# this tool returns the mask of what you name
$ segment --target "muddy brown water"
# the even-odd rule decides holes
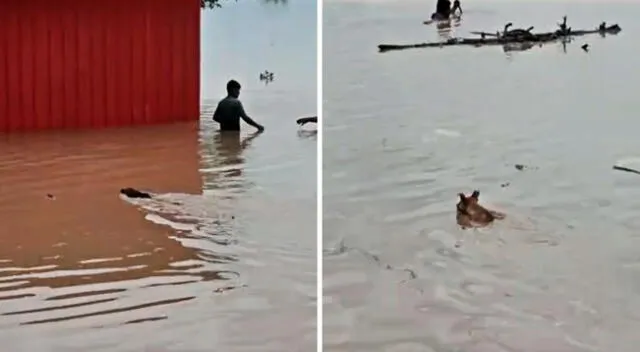
[[[2,184],[0,202],[0,327],[12,351],[112,350],[138,350],[155,346],[183,346],[192,350],[208,350],[208,346],[225,346],[230,350],[251,350],[256,344],[271,346],[271,350],[300,350],[315,343],[315,194],[304,188],[293,198],[277,192],[280,176],[265,169],[273,168],[273,160],[261,160],[250,146],[240,147],[247,134],[223,140],[206,120],[200,133],[197,123],[97,131],[49,133],[4,137],[1,142],[0,177]],[[292,172],[307,178],[296,187],[314,186],[315,164],[306,159],[314,156],[315,141],[297,136],[295,128],[290,128],[290,143],[300,144],[297,154],[287,157],[288,166],[281,165],[281,173]],[[118,190],[127,185],[158,193],[158,199],[129,201],[118,196]],[[276,326],[298,321],[298,330],[279,331]],[[277,155],[279,149],[275,138],[262,146]],[[261,179],[271,180],[271,192],[260,191]]]
[[[611,169],[616,162],[638,169],[640,144],[638,111],[640,107],[635,88],[640,80],[636,66],[639,5],[631,2],[555,1],[462,1],[464,17],[445,34],[442,28],[421,25],[434,9],[436,2],[328,0],[324,3],[324,125],[323,129],[324,217],[324,351],[408,351],[520,352],[637,351],[640,322],[640,221],[640,177]],[[517,28],[533,25],[538,31],[552,30],[565,14],[573,28],[595,27],[602,21],[621,24],[622,33],[609,37],[582,37],[565,47],[556,43],[524,52],[506,51],[499,47],[420,49],[378,54],[376,45],[427,42],[446,36],[468,36],[470,31],[495,30],[511,20]],[[483,230],[461,231],[454,221],[458,192],[469,193],[479,188],[481,203],[506,213],[508,218]],[[589,42],[589,54],[579,47]],[[518,171],[516,164],[531,166]]]

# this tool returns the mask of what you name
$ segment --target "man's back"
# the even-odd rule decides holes
[[[214,120],[220,124],[220,129],[230,131],[240,131],[240,119],[243,112],[243,108],[240,100],[231,96],[227,96],[219,102],[215,111],[214,116]]]
[[[256,128],[260,132],[264,131],[264,127],[256,122],[247,115],[239,99],[241,86],[236,80],[230,80],[227,84],[227,96],[219,102],[214,113],[213,120],[220,124],[220,130],[225,131],[240,131],[240,119],[242,119],[248,124]]]

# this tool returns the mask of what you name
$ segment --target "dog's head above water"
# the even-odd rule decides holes
[[[150,194],[145,192],[142,192],[138,190],[133,188],[128,187],[120,190],[120,193],[130,198],[143,198],[147,199],[152,198]]]
[[[459,201],[456,206],[457,212],[457,218],[458,224],[464,227],[481,226],[486,226],[495,220],[504,218],[504,214],[489,210],[479,204],[479,198],[480,192],[476,189],[471,195],[467,197],[463,193],[459,193]]]
[[[463,193],[458,193],[459,199],[459,203],[458,201],[457,207],[458,211],[462,211],[465,212],[467,208],[473,204],[478,204],[479,198],[479,192],[480,191],[476,190],[468,197]]]

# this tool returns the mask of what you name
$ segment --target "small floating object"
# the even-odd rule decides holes
[[[517,170],[522,171],[526,169],[529,170],[536,170],[539,168],[537,167],[524,165],[522,164],[515,164],[514,166]]]
[[[274,77],[274,73],[266,70],[262,73],[260,73],[259,79],[261,80],[259,81],[264,81],[265,83],[269,83],[273,81]]]
[[[54,195],[50,194],[48,194],[46,195],[48,199],[53,200],[55,200],[56,199]]]
[[[581,46],[581,49],[586,52],[590,51],[588,50],[589,48],[589,44],[586,44],[585,42],[585,44]]]

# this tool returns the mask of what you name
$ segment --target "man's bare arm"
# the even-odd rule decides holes
[[[213,121],[217,122],[219,123],[220,121],[218,113],[219,111],[218,107],[216,107],[216,108],[213,115]]]
[[[254,127],[260,131],[264,130],[264,127],[256,122],[250,117],[247,115],[244,109],[242,104],[240,102],[239,108],[240,106],[240,117],[248,124]]]

